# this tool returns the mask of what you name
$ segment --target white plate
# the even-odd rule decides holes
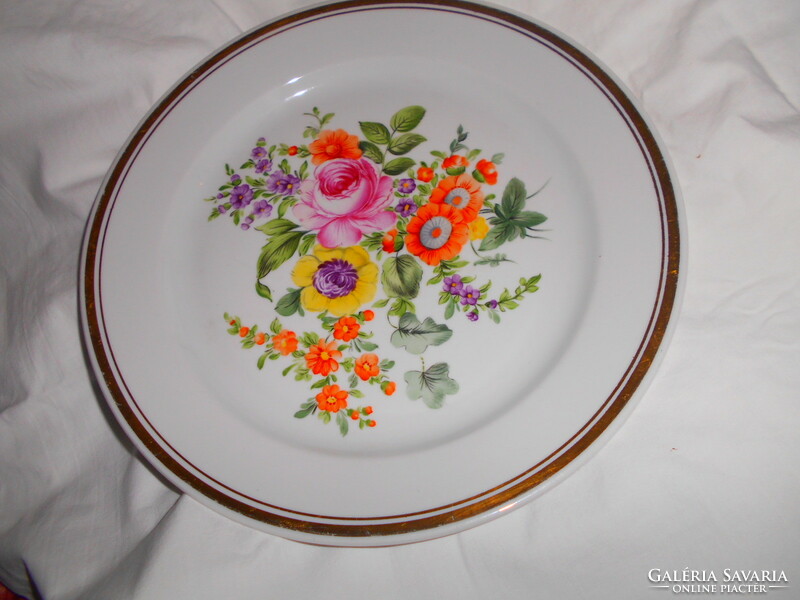
[[[85,333],[110,406],[146,458],[187,493],[238,521],[299,541],[341,545],[388,545],[432,538],[470,527],[530,499],[571,468],[624,416],[664,346],[679,293],[681,208],[664,153],[642,114],[617,81],[582,50],[544,26],[488,6],[441,0],[434,2],[343,2],[289,15],[246,34],[216,53],[172,89],[137,128],[106,178],[87,229],[83,264]],[[383,234],[398,228],[397,247]]]

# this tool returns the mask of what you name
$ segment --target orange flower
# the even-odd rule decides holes
[[[273,348],[281,354],[285,356],[297,350],[298,346],[298,340],[295,332],[287,330],[282,330],[272,338]]]
[[[396,384],[394,381],[390,381],[385,385],[384,389],[384,393],[388,396],[390,396],[395,393],[396,389]]]
[[[360,325],[355,317],[349,316],[340,318],[334,326],[333,333],[333,337],[336,339],[348,342],[356,338],[359,333]]]
[[[353,135],[342,129],[334,130],[324,130],[320,132],[318,139],[311,143],[308,148],[312,156],[312,161],[314,165],[319,165],[329,160],[340,158],[358,159],[362,156],[362,152],[359,146],[359,141],[357,136]]]
[[[457,256],[469,239],[469,225],[463,221],[462,212],[447,203],[429,203],[420,208],[416,215],[407,225],[406,247],[410,253],[417,256],[428,265],[436,266],[443,260],[448,260]]]
[[[318,406],[321,410],[335,413],[347,407],[347,399],[350,394],[346,391],[340,389],[337,384],[324,386],[321,392],[316,395]]]
[[[356,360],[355,367],[355,372],[362,380],[367,381],[372,377],[380,375],[379,357],[371,353],[363,355]]]
[[[479,210],[483,207],[484,196],[477,181],[469,175],[463,174],[456,176],[450,176],[441,181],[431,194],[430,203],[450,205],[460,212],[465,223],[470,223],[477,217]]]
[[[463,156],[457,155],[453,155],[443,160],[442,168],[447,169],[461,167],[465,168],[469,165],[469,161]]]
[[[374,319],[375,315],[374,311],[370,310],[365,310],[363,313],[364,320],[367,321],[371,321]]]
[[[265,344],[266,340],[266,336],[263,332],[259,332],[255,334],[254,339],[255,344],[260,345],[261,345]]]
[[[481,159],[476,165],[476,169],[481,175],[487,184],[492,185],[496,184],[498,177],[496,166],[494,163],[485,159]]]
[[[384,252],[391,253],[395,252],[395,239],[398,233],[398,229],[392,229],[385,234],[382,239],[382,245]]]
[[[417,172],[417,179],[425,183],[430,182],[434,176],[434,172],[432,168],[426,167],[420,167]]]
[[[306,362],[308,367],[314,374],[326,376],[333,372],[338,370],[339,364],[336,359],[341,357],[341,353],[337,348],[336,342],[327,343],[321,339],[319,342],[311,347],[305,357]]]

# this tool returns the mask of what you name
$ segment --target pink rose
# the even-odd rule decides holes
[[[325,162],[315,169],[314,178],[306,180],[301,184],[299,196],[300,201],[293,209],[295,217],[305,226],[313,230],[318,230],[318,242],[325,247],[330,248],[356,245],[365,233],[386,230],[395,224],[397,217],[395,212],[386,210],[392,203],[392,179],[387,176],[381,176],[376,166],[370,160],[362,159],[334,159]]]

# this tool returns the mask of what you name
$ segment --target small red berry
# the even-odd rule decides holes
[[[369,420],[367,423],[368,426],[371,427],[375,427],[376,425],[376,421],[372,420]]]
[[[240,328],[239,332],[239,336],[242,337],[246,337],[251,329],[248,327],[244,326]]]
[[[375,313],[371,310],[367,310],[363,311],[363,316],[365,321],[371,321],[375,318]]]
[[[369,415],[373,413],[373,409],[372,406],[368,406],[364,408],[363,411],[366,415]]]
[[[357,411],[355,410],[351,413],[350,418],[353,419],[355,422],[355,420],[359,420],[360,416],[360,413]]]
[[[396,389],[396,383],[392,381],[390,381],[385,385],[384,389],[384,393],[388,396],[390,396],[395,393]]]
[[[296,146],[290,146],[287,151],[290,156],[293,156],[297,154],[298,152],[298,147]]]
[[[264,333],[263,332],[259,332],[254,336],[254,340],[255,344],[259,345],[263,345],[266,341],[266,337]]]

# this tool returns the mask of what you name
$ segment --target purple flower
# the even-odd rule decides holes
[[[414,201],[410,198],[402,198],[398,203],[395,209],[402,217],[408,217],[416,212],[418,207]]]
[[[460,290],[461,302],[462,305],[475,305],[480,297],[482,292],[468,285]]]
[[[358,273],[355,267],[349,261],[337,258],[323,262],[314,273],[313,278],[313,284],[315,289],[321,294],[329,298],[339,298],[350,294],[355,288],[358,281]]]
[[[240,225],[241,229],[244,230],[248,230],[253,222],[253,218],[251,217],[247,217]]]
[[[266,187],[270,192],[281,195],[293,195],[301,182],[301,181],[298,177],[293,175],[284,173],[281,171],[277,171],[269,176],[266,183]]]
[[[243,184],[233,188],[230,195],[231,207],[237,210],[245,207],[253,200],[253,192],[249,185]]]
[[[219,214],[224,214],[227,210],[225,206],[223,205],[218,205],[217,208]]]
[[[262,199],[253,204],[253,211],[251,216],[254,218],[268,217],[271,215],[273,208],[271,204],[265,199]]]
[[[255,167],[256,172],[262,174],[267,171],[271,169],[272,165],[272,161],[268,159],[263,159],[258,161]]]
[[[232,183],[236,183],[242,180],[239,174],[233,174],[230,178],[230,182]]]
[[[486,303],[487,307],[491,309],[496,309],[498,306],[498,301],[494,299],[490,300]]]
[[[407,178],[399,180],[397,189],[401,193],[405,194],[409,194],[413,192],[416,188],[416,184],[413,178]]]
[[[222,199],[224,198],[224,194],[222,193],[218,193],[216,197],[218,199]]]
[[[460,295],[462,289],[464,285],[461,279],[461,275],[455,274],[451,276],[445,277],[443,284],[443,289],[451,294],[456,296]]]
[[[265,148],[260,146],[258,146],[252,149],[251,156],[254,160],[258,160],[262,159],[267,156],[267,152]]]
[[[467,317],[469,320],[474,322],[478,320],[479,316],[479,314],[476,310],[471,312],[467,313]]]

